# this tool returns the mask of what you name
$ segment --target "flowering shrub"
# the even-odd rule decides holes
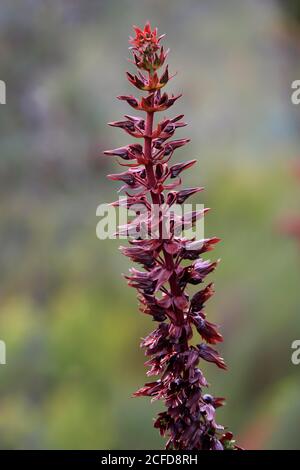
[[[162,36],[158,36],[157,29],[152,30],[148,22],[143,29],[134,27],[136,37],[130,38],[133,61],[138,70],[136,74],[126,73],[131,84],[146,94],[139,99],[132,95],[118,97],[134,109],[145,113],[145,117],[125,116],[125,120],[110,123],[111,126],[118,127],[141,142],[103,152],[107,155],[119,157],[127,168],[124,172],[107,176],[112,180],[122,182],[127,199],[116,201],[113,205],[124,205],[130,209],[137,204],[146,208],[143,223],[147,225],[152,216],[150,203],[160,207],[158,219],[158,237],[147,239],[140,237],[131,240],[129,247],[121,247],[122,252],[133,261],[141,265],[143,270],[132,268],[127,278],[129,285],[137,289],[141,312],[153,318],[158,327],[142,341],[141,345],[149,359],[145,362],[149,369],[146,376],[160,376],[155,380],[147,383],[135,393],[135,397],[144,396],[163,400],[167,409],[159,414],[154,424],[167,439],[166,449],[204,449],[219,450],[236,448],[230,432],[224,433],[224,427],[216,423],[215,416],[216,409],[224,404],[224,399],[203,392],[209,384],[198,366],[201,360],[215,364],[219,369],[226,369],[225,362],[213,345],[223,340],[217,326],[206,319],[204,305],[214,292],[213,283],[208,284],[190,298],[186,286],[203,284],[205,277],[216,269],[217,263],[202,259],[201,254],[212,250],[219,239],[215,237],[198,241],[178,236],[176,230],[176,216],[171,222],[171,229],[167,238],[162,237],[164,208],[183,204],[187,198],[203,188],[177,189],[181,183],[181,173],[194,165],[196,160],[169,165],[174,150],[189,143],[188,139],[169,140],[178,128],[187,125],[182,121],[183,115],[163,119],[155,124],[154,115],[171,107],[179,97],[162,92],[170,77],[167,64],[160,75],[157,71],[165,64],[167,53],[161,45]],[[204,216],[205,210],[189,215],[189,221],[192,226],[198,218]],[[190,344],[195,328],[202,339],[195,345]],[[137,214],[131,225],[141,225],[141,217]],[[180,221],[184,227],[187,221],[184,216]]]

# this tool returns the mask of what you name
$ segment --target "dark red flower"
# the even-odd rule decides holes
[[[160,91],[171,79],[167,65],[161,73],[157,71],[164,64],[167,53],[160,44],[161,37],[147,22],[143,29],[134,26],[135,35],[130,41],[134,63],[138,69],[137,73],[127,73],[128,82],[146,94],[138,99],[131,95],[123,95],[118,98],[126,102],[133,108],[146,113],[145,118],[125,115],[125,120],[110,122],[111,126],[120,128],[133,137],[143,140],[143,144],[132,144],[104,152],[110,156],[115,156],[130,162],[121,164],[129,167],[127,171],[107,176],[114,181],[120,181],[127,197],[114,202],[113,205],[135,210],[135,217],[127,224],[118,228],[120,234],[136,234],[127,247],[120,247],[123,254],[140,265],[142,270],[131,268],[126,278],[130,286],[137,289],[141,313],[151,316],[158,326],[140,342],[147,358],[147,376],[156,376],[157,380],[147,383],[134,394],[164,401],[167,410],[159,413],[154,425],[167,440],[166,448],[172,450],[219,450],[237,448],[230,433],[223,434],[224,427],[215,422],[216,409],[224,404],[224,399],[204,393],[208,383],[199,367],[203,360],[212,363],[223,369],[227,369],[224,360],[210,345],[223,341],[217,325],[208,321],[204,311],[205,303],[214,293],[213,284],[208,284],[190,298],[187,288],[189,284],[196,285],[204,283],[206,276],[213,272],[219,262],[202,259],[201,255],[211,250],[220,239],[215,237],[198,240],[182,237],[182,229],[191,228],[209,209],[193,210],[183,215],[174,215],[167,233],[163,230],[166,213],[172,205],[185,203],[188,198],[204,189],[199,187],[175,190],[181,183],[180,173],[194,165],[196,159],[168,166],[174,151],[188,143],[188,138],[170,140],[178,128],[184,127],[186,123],[182,121],[183,114],[170,119],[165,117],[154,126],[154,114],[170,108],[180,96],[169,95]],[[203,341],[195,347],[191,341],[196,330]],[[143,237],[144,230],[148,236],[150,226],[154,226],[156,236],[149,239]],[[135,205],[144,207],[145,211],[136,210]],[[155,217],[152,208],[153,204],[158,210]],[[192,261],[192,265],[187,265],[186,260]]]
[[[211,282],[202,290],[201,290],[194,295],[191,300],[190,307],[191,312],[197,312],[201,311],[203,307],[205,302],[214,294],[214,286]]]
[[[196,160],[192,160],[190,161],[177,164],[176,164],[170,167],[170,177],[173,178],[177,177],[181,172],[189,168],[196,163]]]
[[[214,344],[224,341],[222,336],[217,330],[218,326],[215,324],[207,321],[205,318],[204,314],[198,313],[200,314],[197,314],[191,315],[191,322],[196,326],[197,330],[203,339],[209,343]]]
[[[222,369],[226,369],[227,367],[225,363],[223,358],[219,355],[217,351],[209,346],[203,343],[202,343],[198,345],[198,349],[200,357],[206,361],[209,362],[215,363],[218,367]]]
[[[138,160],[142,158],[143,153],[143,149],[141,145],[139,144],[132,144],[127,146],[118,148],[117,149],[109,150],[104,151],[104,154],[111,156],[117,156],[125,160],[132,160],[136,159]]]

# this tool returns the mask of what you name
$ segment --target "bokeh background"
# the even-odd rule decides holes
[[[291,169],[299,154],[300,107],[291,104],[291,82],[300,78],[300,1],[242,0],[171,0],[2,0],[0,7],[0,78],[7,83],[7,105],[0,105],[0,221],[0,291],[1,295],[0,338],[7,343],[7,364],[0,366],[0,447],[4,449],[39,448],[80,449],[158,449],[164,444],[152,426],[152,419],[159,406],[130,396],[145,380],[144,357],[138,346],[140,338],[153,328],[153,324],[138,312],[134,291],[128,288],[121,276],[130,266],[118,251],[119,241],[101,241],[96,238],[97,204],[114,200],[117,185],[106,180],[105,175],[118,169],[115,162],[101,154],[102,150],[128,143],[128,138],[122,132],[107,127],[106,122],[120,118],[129,109],[114,96],[132,91],[125,78],[128,37],[132,24],[142,25],[147,18],[167,35],[165,43],[172,49],[169,58],[171,70],[179,72],[170,89],[185,93],[172,112],[184,113],[189,125],[177,135],[192,137],[191,145],[176,153],[175,160],[198,158],[194,171],[185,172],[185,186],[205,185],[206,191],[196,200],[213,209],[206,219],[206,236],[221,236],[223,241],[213,254],[223,260],[214,276],[216,295],[207,307],[209,319],[221,324],[225,341],[220,350],[230,367],[227,374],[210,365],[205,370],[214,394],[227,396],[227,406],[219,412],[219,422],[226,423],[245,447],[256,449],[300,449],[300,367],[291,364],[291,342],[300,338],[300,253],[296,241],[281,234],[280,221],[286,214],[300,213],[300,188]]]

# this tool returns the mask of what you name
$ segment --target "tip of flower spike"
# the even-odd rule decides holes
[[[139,27],[135,25],[132,26],[134,31],[137,33],[140,33],[145,32],[150,33],[151,31],[151,24],[149,20],[146,20],[143,31],[140,27]]]
[[[163,36],[163,35],[158,37],[158,33],[157,28],[152,29],[149,21],[147,21],[143,28],[143,29],[133,24],[133,28],[135,35],[135,37],[130,36],[129,39],[130,49],[133,49],[140,53],[144,54],[155,53],[159,48],[159,43]]]
[[[144,30],[148,32],[151,32],[151,25],[149,20],[147,20],[145,24]]]

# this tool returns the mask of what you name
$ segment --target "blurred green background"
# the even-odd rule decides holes
[[[144,356],[139,349],[139,339],[155,326],[138,312],[134,291],[128,288],[121,276],[131,265],[118,251],[119,241],[101,241],[96,238],[96,206],[115,199],[118,185],[107,181],[105,175],[118,169],[115,162],[101,154],[102,150],[128,143],[128,136],[106,126],[106,122],[120,118],[129,108],[113,97],[132,91],[125,78],[128,38],[132,24],[142,25],[148,19],[167,35],[165,43],[171,50],[169,59],[171,70],[179,72],[171,85],[171,90],[185,93],[172,113],[183,113],[190,126],[178,132],[179,137],[192,137],[191,144],[175,155],[175,160],[198,158],[197,167],[185,175],[185,186],[205,185],[206,191],[194,202],[202,202],[212,210],[206,219],[206,236],[220,236],[223,241],[212,255],[223,261],[214,276],[216,295],[207,307],[208,318],[221,324],[225,341],[220,350],[229,366],[228,374],[211,365],[205,369],[213,393],[227,397],[227,406],[218,413],[218,421],[228,425],[246,448],[300,448],[300,367],[291,364],[291,342],[300,338],[300,256],[295,242],[281,235],[277,227],[282,214],[299,212],[300,189],[289,167],[299,154],[300,107],[290,104],[291,82],[300,78],[300,38],[298,2],[247,0],[238,1],[162,0],[2,0],[0,7],[0,78],[7,84],[7,104],[0,106],[1,155],[0,160],[0,205],[1,215],[0,290],[1,294],[0,337],[7,344],[7,364],[0,366],[0,447],[5,449],[40,448],[79,449],[160,449],[164,444],[152,426],[152,419],[159,406],[130,396],[145,380]]]

